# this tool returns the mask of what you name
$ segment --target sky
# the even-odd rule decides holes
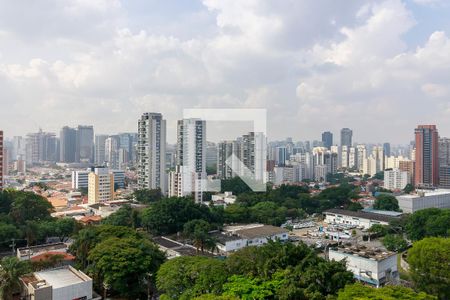
[[[337,0],[197,0],[35,0],[0,0],[0,127],[9,137],[39,130],[58,132],[62,126],[93,125],[97,133],[137,132],[137,121],[142,112],[161,112],[167,121],[169,143],[176,140],[176,120],[182,118],[182,109],[201,108],[267,108],[267,130],[269,139],[319,140],[322,131],[333,131],[337,141],[340,128],[348,127],[354,130],[354,139],[360,142],[379,142],[406,143],[413,139],[413,131],[417,124],[436,124],[442,136],[450,136],[450,1],[441,0],[389,0],[385,1]],[[233,131],[225,126],[223,136]]]

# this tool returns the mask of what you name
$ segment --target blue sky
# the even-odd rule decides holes
[[[281,139],[291,135],[295,140],[320,139],[321,131],[330,130],[336,133],[343,127],[352,127],[356,141],[406,143],[413,138],[413,128],[419,123],[436,123],[442,136],[450,136],[450,2],[435,0],[348,0],[344,1],[326,0],[239,0],[167,1],[145,0],[74,0],[0,1],[0,106],[0,127],[8,136],[22,135],[39,129],[57,132],[63,125],[93,124],[97,133],[113,133],[121,131],[135,131],[137,118],[145,111],[162,112],[168,122],[168,141],[175,141],[175,125],[184,108],[265,108],[269,111],[268,130],[270,139]]]

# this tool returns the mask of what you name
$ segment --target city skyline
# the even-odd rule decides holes
[[[275,140],[290,136],[296,139],[319,139],[321,131],[330,130],[336,134],[343,126],[355,130],[354,140],[362,142],[410,142],[412,129],[417,124],[438,124],[442,136],[449,136],[450,120],[449,94],[450,52],[450,5],[444,1],[405,0],[383,1],[347,1],[345,6],[332,2],[325,5],[319,1],[274,2],[243,1],[232,6],[218,1],[187,1],[180,4],[146,1],[97,1],[50,1],[26,7],[24,3],[6,1],[0,4],[0,87],[0,105],[9,108],[0,110],[0,125],[7,136],[24,135],[41,127],[47,131],[58,132],[63,125],[91,124],[101,133],[136,131],[136,118],[146,111],[161,112],[168,121],[167,127],[168,137],[176,137],[176,120],[181,119],[183,108],[266,108],[270,112],[268,120],[268,136]],[[16,12],[24,12],[24,19],[13,18]]]

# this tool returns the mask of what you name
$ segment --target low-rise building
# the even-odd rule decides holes
[[[233,192],[226,192],[217,194],[211,196],[211,199],[215,206],[216,205],[222,205],[224,206],[235,203],[236,199],[236,196],[231,193]]]
[[[20,280],[22,284],[22,296],[24,299],[43,300],[56,300],[79,299],[84,299],[88,300],[101,299],[101,297],[93,297],[93,282],[91,278],[82,272],[70,266],[66,266],[57,268],[36,272],[32,274],[22,276]]]
[[[394,283],[398,281],[399,277],[397,266],[397,253],[388,251],[384,251],[377,249],[371,249],[352,247],[354,248],[342,248],[339,247],[335,248],[330,248],[328,254],[330,260],[340,261],[345,260],[346,262],[347,270],[353,272],[355,279],[376,287],[382,286],[388,283]]]
[[[329,209],[324,212],[325,217],[324,222],[330,224],[342,224],[356,226],[364,229],[368,229],[375,224],[388,225],[391,220],[397,218],[394,216],[386,215],[374,213],[359,211],[354,211],[339,209]]]
[[[267,244],[269,240],[273,240],[288,241],[288,230],[286,229],[269,225],[255,224],[249,224],[251,225],[235,226],[226,227],[223,232],[215,234],[215,236],[218,240],[217,247],[220,251],[226,253],[235,251],[250,246],[257,246]]]
[[[59,243],[53,243],[34,246],[17,248],[16,253],[17,258],[20,260],[30,260],[37,256],[51,252],[52,253],[58,253],[63,254],[67,253],[68,248],[68,244],[61,242]]]
[[[433,190],[419,190],[414,194],[402,195],[395,197],[398,201],[400,209],[405,213],[413,213],[419,210],[430,208],[450,208],[450,189],[435,189]]]

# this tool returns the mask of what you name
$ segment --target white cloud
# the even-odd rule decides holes
[[[424,44],[411,47],[403,37],[419,25],[407,4],[398,0],[361,2],[357,0],[346,1],[345,5],[324,0],[306,1],[227,1],[203,0],[203,7],[187,15],[214,15],[215,23],[194,23],[186,16],[187,23],[172,23],[169,14],[159,28],[169,24],[173,31],[179,26],[184,35],[163,33],[145,20],[146,12],[127,11],[127,2],[100,0],[93,1],[79,0],[61,1],[45,0],[40,7],[30,5],[26,11],[20,1],[0,3],[0,104],[12,109],[0,111],[1,125],[8,134],[23,134],[41,127],[56,131],[63,125],[94,124],[99,133],[136,130],[136,120],[143,111],[161,111],[170,122],[169,140],[173,141],[175,132],[174,120],[181,117],[182,108],[199,107],[266,107],[269,111],[269,132],[275,139],[290,135],[299,138],[319,138],[319,131],[347,126],[354,127],[356,137],[363,141],[407,140],[415,123],[423,121],[436,121],[442,127],[450,128],[447,96],[450,77],[450,42],[446,32],[435,31]],[[25,22],[13,17],[21,10],[25,10]],[[23,126],[15,126],[18,118]],[[148,3],[145,7],[150,12],[152,8]]]

